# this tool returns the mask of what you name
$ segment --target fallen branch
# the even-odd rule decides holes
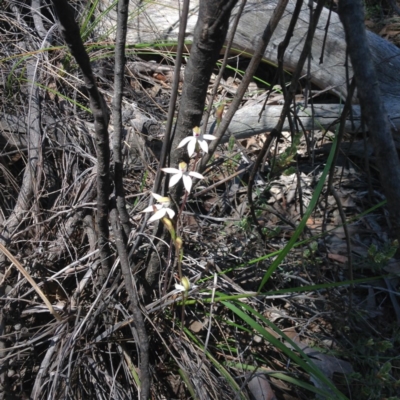
[[[310,70],[311,82],[323,89],[327,88],[332,92],[345,99],[347,93],[345,64],[346,46],[344,30],[337,14],[332,13],[328,30],[322,64],[319,63],[325,36],[325,28],[329,14],[329,9],[323,9],[316,31],[313,43]],[[179,6],[177,0],[159,0],[146,4],[146,8],[135,14],[128,22],[127,42],[132,45],[137,44],[167,42],[175,43],[178,38],[179,22]],[[386,40],[371,32],[367,32],[367,38],[373,61],[377,74],[383,103],[395,127],[400,130],[400,77],[398,73],[400,69],[400,49]],[[232,47],[239,53],[251,56],[254,51],[257,41],[277,4],[277,0],[248,0],[237,28]],[[308,5],[304,4],[294,31],[294,35],[285,54],[284,63],[284,68],[291,72],[295,70],[306,35],[309,19],[309,12]],[[264,53],[263,60],[276,66],[278,44],[282,41],[286,33],[296,1],[290,0],[285,13],[273,35],[271,42]],[[193,41],[193,33],[196,22],[199,0],[191,0],[190,19],[187,24],[186,35],[187,42]],[[111,13],[104,20],[104,28],[111,32],[111,26],[116,24],[116,15]],[[103,8],[109,7],[111,0],[100,0]],[[231,20],[235,18],[238,9],[238,5],[232,13]],[[349,74],[351,78],[353,74],[351,66]],[[307,73],[304,68],[302,74]],[[336,118],[340,116],[339,111]],[[139,0],[134,3],[141,3]]]

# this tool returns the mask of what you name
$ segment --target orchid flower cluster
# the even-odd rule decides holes
[[[182,239],[177,236],[172,221],[176,213],[170,208],[171,200],[169,197],[164,197],[155,193],[151,193],[157,203],[146,208],[141,212],[152,212],[154,213],[148,221],[151,222],[161,219],[164,224],[169,231],[173,240],[180,260],[183,258]],[[173,188],[181,179],[188,195],[192,191],[192,178],[204,179],[204,176],[196,172],[188,170],[188,165],[184,162],[180,162],[178,168],[162,168],[162,171],[172,175],[168,186]],[[208,145],[207,141],[215,140],[216,136],[209,134],[202,134],[198,126],[193,129],[193,136],[189,136],[185,138],[179,143],[178,148],[187,147],[189,157],[192,157],[195,152],[199,152],[200,148],[204,153],[208,153]],[[179,262],[179,272],[181,284],[176,284],[176,290],[186,292],[192,287],[188,278],[182,276]]]

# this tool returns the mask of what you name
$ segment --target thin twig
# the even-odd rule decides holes
[[[296,69],[293,74],[290,86],[288,91],[279,121],[276,126],[271,132],[265,141],[251,172],[248,184],[248,200],[254,222],[261,237],[264,239],[264,235],[257,220],[254,209],[252,195],[252,190],[254,183],[255,176],[267,151],[273,140],[279,137],[281,133],[283,125],[287,115],[289,114],[291,105],[297,89],[298,82],[302,72],[304,64],[311,50],[312,42],[319,18],[322,11],[324,2],[319,0],[315,11],[313,15],[313,24],[309,26],[309,29],[306,38],[305,43],[298,61]]]
[[[122,96],[124,84],[125,58],[125,49],[127,30],[127,23],[129,8],[129,0],[118,0],[117,24],[117,28],[115,50],[114,85],[113,114],[114,124],[113,149],[114,169],[114,176],[116,203],[120,220],[125,234],[125,244],[130,233],[131,225],[130,227],[129,216],[126,207],[123,184],[123,169],[122,144]]]
[[[97,168],[97,211],[96,220],[99,233],[98,244],[102,265],[101,276],[100,280],[104,280],[110,268],[111,254],[109,243],[109,236],[108,213],[110,186],[110,173],[109,169],[110,161],[110,153],[108,129],[109,118],[106,104],[97,87],[95,79],[92,70],[89,57],[83,44],[80,33],[80,29],[75,21],[73,12],[70,6],[66,0],[52,0],[59,22],[59,28],[72,54],[81,68],[83,74],[83,78],[89,94],[90,103],[90,107],[94,117],[94,123],[96,138]]]
[[[31,276],[26,270],[19,262],[9,251],[0,241],[0,250],[16,267],[32,286],[45,303],[48,308],[50,312],[57,320],[61,321],[62,317],[55,311],[52,305],[45,295],[39,287]]]
[[[209,144],[208,154],[204,155],[199,166],[199,171],[203,172],[207,164],[220,142],[240,104],[249,84],[252,80],[255,73],[261,61],[267,46],[287,6],[288,0],[280,0],[277,5],[266,28],[260,38],[254,50],[254,54],[252,57],[241,82],[238,88],[229,108],[221,122],[217,130],[214,135],[218,138]]]

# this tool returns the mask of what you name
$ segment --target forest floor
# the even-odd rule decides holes
[[[390,223],[371,147],[363,134],[345,134],[336,164],[328,164],[337,127],[329,131],[317,129],[294,137],[287,133],[270,149],[263,167],[257,175],[253,196],[257,220],[265,237],[261,239],[250,213],[247,197],[249,170],[265,140],[264,134],[243,140],[232,139],[218,149],[205,173],[206,179],[196,184],[180,220],[180,235],[184,241],[183,273],[195,285],[183,299],[171,284],[177,278],[170,263],[151,299],[142,298],[150,342],[154,399],[219,398],[276,398],[280,399],[337,398],[332,388],[310,372],[309,365],[294,361],[290,353],[305,354],[330,382],[347,397],[358,400],[400,398],[400,260],[395,256],[398,246],[390,235]],[[70,142],[68,146],[49,136],[46,157],[61,180],[56,189],[47,181],[46,192],[39,194],[41,212],[32,211],[15,240],[18,256],[63,315],[68,315],[63,324],[55,323],[29,285],[10,270],[2,279],[8,283],[2,306],[7,314],[4,340],[9,350],[5,361],[9,398],[26,398],[43,386],[42,397],[55,398],[56,392],[65,391],[72,398],[104,398],[99,393],[112,391],[114,398],[132,398],[138,385],[134,338],[122,281],[115,263],[108,287],[98,287],[95,277],[97,265],[91,231],[94,222],[87,212],[93,210],[94,198],[89,195],[95,180],[94,144],[85,131],[93,119],[87,110],[78,111],[51,90],[46,90],[46,115],[64,123],[63,132]],[[134,233],[139,231],[152,187],[163,137],[158,128],[165,121],[171,89],[168,72],[147,71],[145,66],[168,58],[152,50],[139,55],[143,61],[139,74],[133,67],[127,77],[124,118],[127,131],[131,132],[135,120],[151,118],[156,128],[150,126],[125,147],[125,192]],[[23,171],[23,153],[14,152],[1,157],[3,204],[12,209]],[[372,4],[367,9],[366,27],[400,46],[400,17]],[[234,58],[221,86],[216,104],[228,103],[249,60]],[[266,101],[268,77],[275,73],[264,66],[246,94],[242,107]],[[145,238],[133,258],[137,275],[143,270],[149,250],[153,245],[154,225],[148,225],[141,235]],[[112,58],[104,58],[98,64],[99,86],[108,101],[112,98]],[[268,97],[269,104],[282,101],[278,87]],[[329,191],[326,179],[319,196],[316,190],[328,171],[332,179]],[[6,101],[3,109],[8,116],[15,106],[13,98]],[[338,101],[329,94],[315,97],[316,102]],[[21,116],[24,109],[22,95],[18,109]],[[305,102],[300,92],[296,102]],[[78,93],[76,102],[86,102]],[[57,85],[50,80],[48,89]]]

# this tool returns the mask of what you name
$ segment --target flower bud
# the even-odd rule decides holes
[[[222,117],[224,109],[225,104],[223,102],[216,110],[216,117],[218,124],[222,119]]]
[[[172,222],[169,218],[165,217],[161,219],[167,229],[170,233],[171,236],[174,241],[176,235],[175,230]]]
[[[182,248],[183,244],[183,241],[181,237],[177,237],[175,240],[175,244],[176,248],[178,251]]]
[[[181,280],[181,284],[185,289],[185,291],[189,291],[191,287],[191,284],[189,278],[188,278],[184,276],[184,278],[183,276]]]

